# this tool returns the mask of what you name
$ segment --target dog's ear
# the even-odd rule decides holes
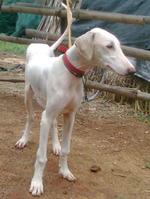
[[[89,31],[89,32],[86,33],[77,38],[75,42],[75,45],[79,51],[79,52],[81,55],[82,56],[87,60],[91,60],[93,55],[94,37],[95,33]]]

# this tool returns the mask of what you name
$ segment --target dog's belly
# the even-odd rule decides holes
[[[38,80],[36,81],[30,83],[30,84],[34,94],[34,96],[39,105],[43,107],[44,109],[46,105],[46,87],[45,82]]]
[[[27,67],[26,74],[26,79],[27,81],[30,85],[32,89],[36,100],[39,104],[40,105],[44,108],[45,108],[47,95],[46,93],[47,87],[47,77],[48,79],[47,75],[48,73],[45,66],[41,67],[36,66],[31,64],[31,68],[30,65]]]

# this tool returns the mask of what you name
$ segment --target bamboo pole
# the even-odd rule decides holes
[[[1,9],[3,2],[3,0],[0,0],[0,9]]]
[[[17,37],[2,35],[0,35],[0,40],[10,42],[22,44],[27,44],[27,45],[31,43],[45,43],[51,45],[53,44],[53,42],[49,40],[45,41],[45,40],[38,39],[34,40],[36,39],[30,39]],[[150,62],[150,51],[145,50],[131,47],[123,46],[122,47],[122,48],[125,54],[132,57],[135,57],[142,60],[142,59],[145,60],[149,60]],[[66,44],[66,41],[62,42],[65,44]]]
[[[126,46],[122,45],[121,47],[123,51],[127,56],[134,57],[138,59],[145,60],[149,60],[150,62],[150,51],[142,49],[131,47]]]
[[[114,93],[120,95],[125,96],[129,98],[138,99],[146,101],[150,101],[150,94],[148,93],[142,92],[139,90],[135,88],[131,88],[116,86],[109,85],[95,82],[88,80],[86,84],[87,89],[88,88],[95,89],[102,91],[104,91]],[[19,83],[23,83],[25,82],[24,79],[7,78],[0,78],[0,81],[5,82]]]
[[[72,46],[71,35],[71,31],[72,17],[71,9],[69,4],[69,0],[66,0],[67,6],[67,16],[68,30],[68,47],[70,48]]]
[[[16,37],[4,35],[0,35],[0,40],[3,41],[15,43],[22,44],[30,45],[28,44],[33,43],[43,43],[51,45],[53,44],[53,42],[48,40],[46,41],[47,40],[35,39],[31,39]]]
[[[142,49],[134,48],[135,47],[130,47],[122,45],[123,46],[121,46],[124,53],[128,56],[139,58],[139,59],[150,60],[150,51]],[[48,39],[53,40],[53,41],[58,39],[59,38],[58,34],[57,36],[49,33],[45,33],[44,31],[38,31],[34,29],[26,29],[26,31],[25,31],[27,36],[30,37],[37,37],[43,39],[47,37]],[[75,41],[75,39],[76,38],[72,37],[72,41]],[[65,45],[66,43],[67,37],[64,41]]]
[[[8,78],[0,78],[1,83],[2,82],[6,82],[19,83],[24,83],[26,81],[24,79],[20,79]]]
[[[125,96],[129,98],[138,99],[143,100],[150,101],[150,94],[145,92],[141,92],[141,91],[135,88],[129,88],[125,87],[115,86],[104,84],[102,84],[88,80],[85,85],[87,88],[96,89],[101,91],[105,91],[113,93],[120,95]]]
[[[150,24],[150,16],[135,15],[131,15],[118,13],[112,13],[108,12],[96,11],[79,9],[77,10],[72,10],[73,16],[75,18],[86,20],[94,19],[97,20],[106,20],[106,21],[122,23],[129,24],[140,24],[138,25]],[[9,12],[14,13],[18,12],[25,13],[30,13],[40,15],[44,15],[48,16],[52,15],[53,16],[66,17],[66,11],[59,8],[53,9],[41,7],[31,7],[27,6],[11,5],[4,5],[1,7],[1,11],[4,12]]]
[[[33,37],[35,37],[41,39],[47,39],[53,41],[59,40],[57,39],[61,36],[59,35],[58,35],[50,33],[46,33],[46,32],[33,29],[26,29],[25,32],[26,36],[30,38]],[[68,40],[66,37],[63,42],[65,45],[67,44]],[[75,39],[73,36],[71,40],[72,40],[74,43]]]
[[[44,31],[37,30],[33,29],[25,29],[25,35],[28,37],[37,37],[41,39],[48,39],[54,41],[56,41],[59,37],[59,35],[53,34],[48,32],[48,33]]]

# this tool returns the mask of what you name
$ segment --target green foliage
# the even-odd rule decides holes
[[[21,55],[21,54],[25,54],[26,48],[28,46],[24,45],[17,44],[6,42],[0,41],[0,52],[4,52],[16,54]]]
[[[138,116],[139,120],[146,123],[150,123],[150,114],[139,113]]]

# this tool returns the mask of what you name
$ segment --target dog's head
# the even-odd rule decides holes
[[[82,57],[93,65],[99,65],[104,67],[108,67],[112,69],[119,74],[124,75],[135,72],[135,68],[130,62],[127,58],[122,51],[119,40],[112,34],[105,30],[100,28],[95,28],[81,36],[76,39],[75,44],[79,52]]]

